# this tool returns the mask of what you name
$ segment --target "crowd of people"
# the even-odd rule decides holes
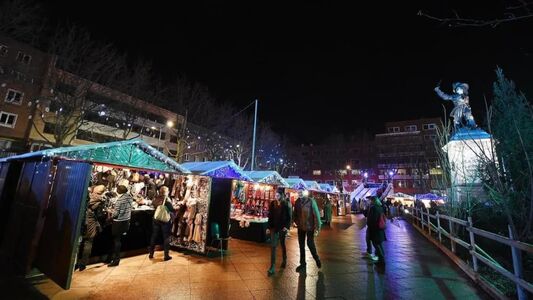
[[[88,193],[85,220],[82,224],[81,234],[82,238],[80,246],[81,251],[75,268],[83,271],[89,263],[94,241],[97,235],[103,232],[105,227],[110,226],[113,244],[105,261],[109,267],[118,266],[120,262],[120,253],[122,246],[122,238],[129,230],[132,211],[137,208],[154,209],[161,205],[165,206],[171,218],[165,222],[153,219],[149,258],[153,258],[156,239],[160,233],[163,237],[164,261],[172,259],[169,253],[169,239],[175,209],[169,196],[170,187],[172,183],[169,177],[162,174],[142,174],[135,171],[123,170],[119,172],[111,169],[93,174],[92,184],[89,188]]]
[[[152,226],[152,232],[149,249],[149,258],[153,259],[157,238],[161,234],[163,242],[164,262],[173,258],[169,254],[171,233],[173,229],[173,222],[180,213],[180,206],[174,205],[170,197],[170,182],[166,181],[164,175],[154,180],[154,176],[136,180],[131,176],[127,178],[122,178],[110,172],[104,172],[96,176],[94,183],[89,189],[87,207],[82,234],[81,252],[76,266],[81,272],[85,269],[88,263],[95,237],[102,232],[105,226],[110,226],[113,239],[113,244],[106,261],[110,267],[119,265],[122,237],[128,232],[132,211],[137,207],[145,206],[155,210]],[[287,264],[287,254],[285,241],[292,225],[297,228],[300,257],[299,267],[295,268],[297,272],[306,272],[306,264],[305,247],[309,249],[318,268],[322,266],[315,243],[315,238],[319,234],[323,224],[317,201],[306,191],[299,191],[297,200],[293,204],[281,189],[276,194],[276,199],[269,204],[268,226],[271,244],[271,265],[267,271],[268,275],[274,275],[276,267],[276,256],[278,245],[281,245],[282,255],[281,268],[285,268]],[[365,255],[371,262],[381,264],[385,263],[385,255],[382,243],[386,240],[385,227],[387,217],[393,217],[402,213],[403,207],[401,203],[388,200],[381,202],[379,192],[377,196],[366,198],[361,208],[366,220],[366,243],[367,247]],[[332,204],[327,200],[323,207],[325,225],[330,225],[332,218]],[[146,183],[140,191],[134,185],[141,182]],[[187,186],[186,180],[177,186]],[[182,231],[177,224],[173,230]],[[196,236],[198,232],[190,234],[192,239]]]

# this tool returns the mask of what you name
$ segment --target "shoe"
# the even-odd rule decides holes
[[[154,257],[154,253],[155,252],[151,251],[149,253],[149,257],[148,255],[149,259],[153,259]]]
[[[379,259],[377,256],[373,256],[373,254],[370,258],[370,259],[372,263],[376,263],[380,260]]]
[[[117,260],[112,260],[108,265],[108,267],[112,267],[117,266],[119,265],[120,259],[115,259]]]
[[[287,261],[283,260],[280,267],[283,268],[287,267],[286,266],[286,262]]]
[[[269,276],[270,276],[274,275],[275,271],[275,268],[272,266],[267,272]]]
[[[164,261],[167,261],[172,259],[172,257],[170,256],[166,256],[165,258],[164,256]]]
[[[79,264],[78,268],[80,272],[86,269],[86,265],[82,264]]]
[[[305,272],[306,268],[306,265],[304,264],[299,265],[296,269],[296,272]]]
[[[316,262],[318,268],[320,269],[322,265],[321,266],[321,262],[320,259],[317,259]]]
[[[373,259],[371,258],[375,256],[374,255],[370,253],[366,252],[364,254],[364,258],[369,259]]]

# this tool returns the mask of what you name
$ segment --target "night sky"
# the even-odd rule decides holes
[[[492,6],[490,1],[397,1],[393,5],[383,1],[345,6],[339,3],[318,4],[258,2],[254,1],[229,4],[224,1],[190,1],[176,5],[173,1],[125,2],[121,5],[110,1],[91,1],[83,5],[77,1],[55,1],[44,4],[52,20],[69,20],[87,27],[97,39],[115,43],[119,48],[139,58],[153,60],[158,71],[167,79],[179,73],[207,85],[220,102],[229,102],[238,107],[243,107],[255,99],[260,99],[260,119],[271,123],[277,133],[290,137],[293,142],[319,142],[330,135],[340,133],[348,135],[362,129],[372,132],[382,132],[383,122],[423,117],[439,117],[443,115],[442,103],[432,90],[441,79],[443,91],[450,92],[452,81],[469,82],[471,90],[471,102],[476,119],[481,119],[484,112],[484,95],[490,98],[495,66],[501,66],[526,94],[532,94],[533,46],[533,19],[500,25],[496,28],[450,28],[416,15],[419,8],[442,17],[456,7],[461,14],[472,16],[492,16],[501,11],[497,4]],[[448,112],[454,106],[448,102]]]

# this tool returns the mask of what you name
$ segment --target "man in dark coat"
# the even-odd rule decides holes
[[[304,191],[295,203],[293,213],[293,219],[297,226],[298,230],[298,238],[300,253],[300,264],[296,269],[297,272],[305,272],[306,268],[305,251],[306,238],[308,247],[318,267],[321,268],[321,262],[317,252],[314,240],[315,236],[319,233],[321,226],[320,213],[315,199],[308,196],[308,191]]]
[[[370,257],[373,262],[380,263],[384,263],[384,252],[382,242],[385,241],[385,233],[384,228],[380,228],[379,224],[381,216],[385,213],[384,212],[381,202],[378,197],[372,197],[372,204],[368,212],[367,221],[367,242],[369,239],[374,247],[377,256],[372,256]]]

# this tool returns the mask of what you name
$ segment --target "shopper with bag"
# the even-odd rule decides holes
[[[157,237],[161,232],[163,238],[164,260],[165,262],[173,258],[169,256],[170,244],[170,233],[172,225],[173,216],[174,210],[171,201],[169,197],[169,188],[165,186],[162,186],[159,191],[159,195],[155,197],[152,203],[155,209],[155,211],[152,226],[152,230],[151,241],[149,251],[149,257],[151,260],[154,256],[155,245]]]
[[[367,219],[367,243],[370,239],[375,250],[376,256],[371,256],[370,258],[372,262],[382,264],[384,263],[384,250],[382,244],[385,238],[386,217],[380,200],[377,196],[372,198],[372,204],[368,212]],[[367,248],[369,247],[368,243]]]

